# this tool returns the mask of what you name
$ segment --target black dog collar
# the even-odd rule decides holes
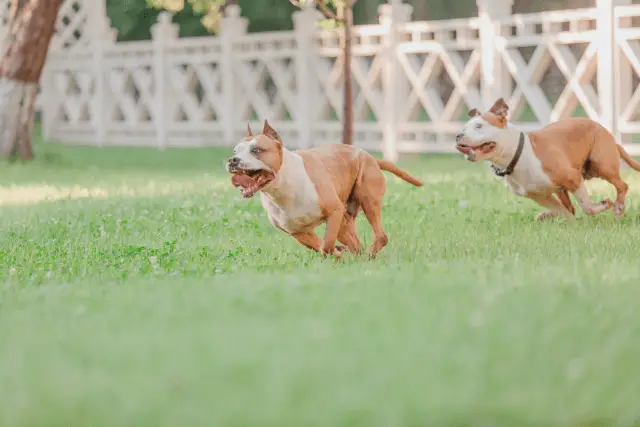
[[[515,154],[513,158],[506,168],[500,169],[496,166],[492,164],[491,167],[492,167],[496,176],[503,177],[512,174],[521,156],[524,146],[525,138],[525,134],[521,131],[517,149]]]

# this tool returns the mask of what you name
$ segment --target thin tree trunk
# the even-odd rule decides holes
[[[23,160],[29,160],[33,158],[32,136],[34,116],[34,107],[38,85],[49,47],[55,28],[56,18],[64,0],[12,0],[11,13],[12,17],[6,47],[0,60],[0,155],[6,157],[18,156]]]
[[[417,0],[412,2],[408,2],[413,6],[413,15],[412,13],[413,20],[422,21],[431,20],[430,7],[429,3],[424,0]]]
[[[353,124],[354,120],[353,113],[353,96],[351,64],[352,58],[352,41],[351,30],[353,23],[352,5],[350,0],[344,0],[341,9],[341,16],[343,20],[343,32],[342,45],[344,82],[343,93],[343,143],[349,145],[353,145]]]

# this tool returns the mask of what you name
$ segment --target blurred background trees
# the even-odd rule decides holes
[[[204,35],[209,33],[204,24],[215,14],[207,16],[209,3],[223,0],[106,0],[109,15],[121,41],[140,40],[150,39],[150,29],[161,9],[155,8],[151,4],[180,11],[175,13],[174,22],[180,24],[180,37]],[[249,31],[253,32],[293,29],[292,14],[297,8],[287,0],[230,0],[242,8],[242,15],[249,19]],[[443,19],[477,16],[476,0],[404,0],[414,7],[413,20]],[[566,9],[593,6],[593,0],[514,0],[514,13],[527,13],[548,10]],[[377,7],[386,0],[359,0],[354,7],[353,16],[355,25],[376,23],[378,18]]]

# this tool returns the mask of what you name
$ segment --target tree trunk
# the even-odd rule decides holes
[[[64,0],[12,0],[11,11],[11,21],[5,49],[0,60],[0,155],[6,157],[18,156],[23,160],[33,159],[32,135],[34,114],[34,107],[38,85],[50,43],[54,32],[57,15]]]
[[[412,16],[413,20],[420,21],[424,21],[431,20],[430,7],[429,2],[425,1],[416,0],[412,2],[408,2],[414,7]]]
[[[354,120],[353,113],[353,100],[352,77],[351,65],[352,55],[352,41],[351,30],[353,23],[352,5],[350,0],[342,1],[340,16],[343,21],[343,34],[342,43],[343,65],[344,82],[343,93],[343,143],[349,145],[353,145],[353,124]]]

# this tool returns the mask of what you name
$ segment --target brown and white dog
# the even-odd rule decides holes
[[[537,219],[543,219],[561,215],[573,220],[575,212],[568,193],[574,194],[582,209],[589,215],[597,214],[613,207],[616,218],[622,216],[625,211],[625,202],[628,186],[620,177],[621,158],[636,171],[640,171],[640,165],[615,140],[611,133],[595,121],[585,118],[570,118],[550,124],[536,131],[524,134],[507,121],[508,107],[504,100],[500,97],[489,111],[481,113],[474,109],[469,112],[471,118],[456,137],[456,148],[470,161],[489,161],[497,176],[504,176],[510,188],[516,195],[528,197],[549,210],[538,214]],[[591,201],[584,181],[597,177],[609,181],[618,192],[615,202],[605,200],[595,203]]]
[[[254,135],[249,127],[245,138],[235,146],[232,157],[227,162],[226,169],[232,176],[233,185],[241,188],[242,197],[248,198],[259,192],[270,221],[275,227],[294,237],[299,243],[325,256],[330,255],[342,256],[345,248],[335,245],[336,239],[352,253],[361,253],[361,244],[356,231],[356,216],[363,211],[373,230],[375,240],[370,248],[370,255],[375,256],[388,242],[381,220],[381,211],[386,179],[380,170],[385,170],[416,186],[422,186],[422,182],[385,160],[378,160],[364,150],[343,144],[324,145],[309,149],[291,151],[285,148],[277,132],[265,121],[262,134]],[[323,222],[327,223],[323,240],[313,230]]]

